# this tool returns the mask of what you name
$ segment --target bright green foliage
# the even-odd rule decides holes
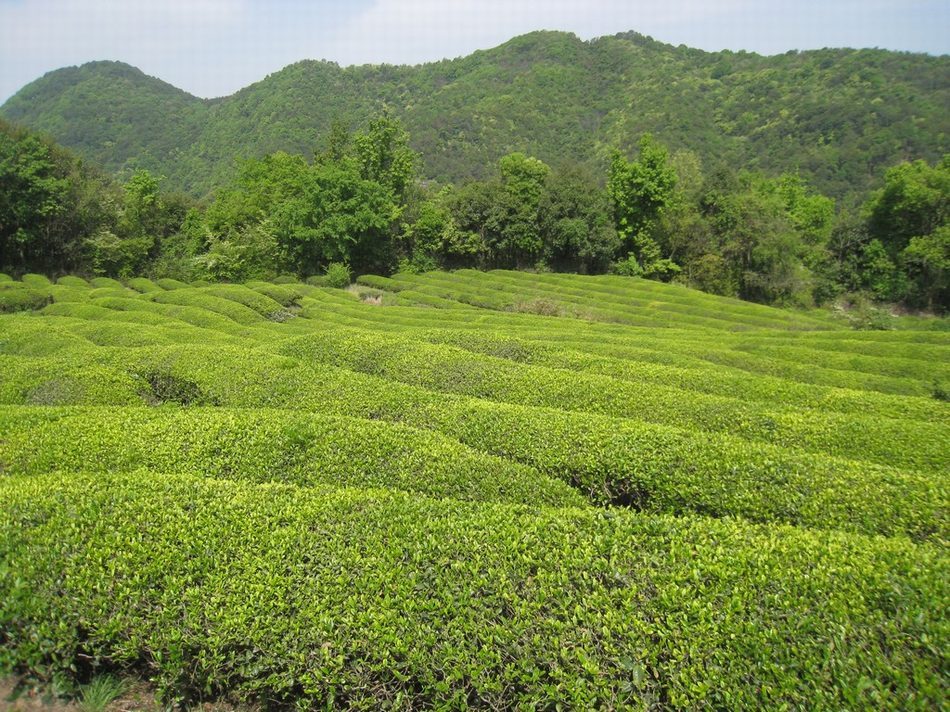
[[[668,270],[668,265],[662,261],[659,247],[649,234],[657,222],[664,208],[671,202],[677,175],[668,162],[668,153],[665,147],[656,142],[651,135],[647,134],[640,139],[638,159],[630,163],[618,150],[612,157],[607,188],[613,206],[616,229],[621,239],[623,248],[635,255],[640,267],[647,276],[660,275]]]
[[[52,297],[47,290],[30,288],[20,283],[4,283],[4,287],[0,289],[0,312],[11,312],[37,310],[52,302]]]
[[[344,263],[333,262],[328,265],[325,276],[325,286],[333,288],[343,288],[350,284],[352,277],[351,269]]]
[[[209,208],[207,219],[213,237],[209,251],[199,258],[199,272],[213,279],[238,280],[267,278],[286,268],[310,274],[331,262],[353,259],[369,265],[387,256],[388,228],[398,215],[391,188],[363,177],[356,162],[349,157],[337,162],[319,162],[310,166],[299,156],[277,153],[258,161],[248,161],[243,166],[236,187],[227,192]]]
[[[37,136],[0,121],[0,216],[0,266],[10,269],[55,269],[75,265],[72,242],[84,235],[89,226],[82,223],[77,214],[81,199],[79,195],[83,182],[90,179],[74,157]]]
[[[435,430],[485,452],[506,456],[574,485],[595,502],[625,504],[656,511],[738,514],[760,521],[780,520],[820,527],[886,533],[905,532],[925,539],[946,528],[939,474],[921,475],[720,436],[582,413],[533,408],[446,395],[332,367],[309,368],[306,362],[258,354],[249,359],[246,347],[218,345],[202,347],[174,345],[165,340],[166,345],[149,350],[110,349],[97,356],[73,349],[72,368],[83,373],[82,362],[114,370],[110,382],[137,383],[138,402],[155,402],[152,374],[163,373],[167,382],[187,384],[186,395],[173,395],[172,401],[245,408],[276,407],[387,420]],[[41,391],[52,362],[26,362],[9,379],[2,403],[35,403],[17,394]],[[73,400],[57,400],[53,403],[97,404],[95,392],[79,391]],[[128,327],[118,333],[117,345],[128,343]],[[252,337],[237,324],[229,332]],[[274,338],[261,333],[262,341]]]
[[[864,418],[858,415],[807,414],[747,403],[740,399],[686,392],[679,389],[630,381],[620,382],[607,377],[565,372],[538,366],[526,366],[441,345],[419,344],[411,340],[347,329],[320,333],[289,342],[284,351],[287,355],[303,356],[436,391],[462,394],[502,402],[598,414],[690,428],[710,432],[726,432],[749,439],[889,465],[942,472],[950,468],[950,460],[942,439],[949,434],[946,425],[932,427],[918,421],[905,425],[895,420]]]
[[[620,239],[613,227],[609,199],[592,175],[578,165],[550,173],[540,209],[541,228],[544,239],[542,258],[545,264],[557,270],[589,272],[603,272],[620,247]]]
[[[508,261],[520,266],[531,263],[539,257],[543,245],[540,230],[540,210],[545,181],[551,169],[536,158],[529,157],[522,153],[513,153],[503,157],[499,163],[502,183],[501,202],[500,208],[503,212],[502,223],[497,243],[490,246]]]
[[[191,706],[220,699],[265,708],[323,708],[824,709],[934,709],[945,697],[948,502],[950,342],[945,320],[893,317],[891,331],[855,331],[826,312],[777,309],[645,279],[544,273],[410,270],[388,277],[364,275],[349,289],[285,278],[236,284],[138,279],[0,279],[0,297],[24,311],[0,316],[0,669],[70,686],[93,703],[100,689],[81,685],[107,674],[148,677],[165,703]],[[772,207],[801,247],[802,265],[826,243],[827,205],[791,178],[743,187],[746,195]],[[541,186],[541,235],[566,219],[593,232],[604,213],[581,210],[585,181],[579,174],[563,183],[552,172]],[[670,250],[668,213],[653,227],[658,247]],[[699,193],[686,181],[670,210]],[[455,225],[444,195],[432,207]],[[431,218],[418,211],[404,217],[414,227]]]
[[[940,549],[888,540],[723,522],[577,510],[543,510],[435,501],[389,492],[250,484],[139,472],[132,474],[52,475],[0,481],[0,536],[3,657],[47,675],[66,671],[77,653],[124,667],[147,660],[154,680],[169,700],[193,700],[217,694],[310,707],[376,708],[397,699],[411,707],[458,707],[475,698],[490,707],[570,705],[574,708],[728,707],[732,709],[873,707],[934,708],[945,695],[941,653],[947,641],[943,615],[933,604],[946,599],[950,572]]]
[[[189,307],[195,307],[221,315],[240,324],[253,324],[263,319],[265,315],[233,299],[230,293],[226,297],[215,294],[215,288],[189,288],[147,293],[144,297],[162,304],[171,304]],[[259,294],[262,301],[268,298]]]
[[[409,146],[409,136],[402,124],[388,115],[381,115],[371,120],[366,131],[353,137],[354,148],[353,152],[362,179],[377,183],[390,191],[393,198],[397,203],[404,203],[415,176],[415,167],[418,157]]]
[[[896,300],[907,297],[919,304],[946,309],[950,303],[948,282],[950,270],[950,155],[946,155],[934,167],[920,160],[895,166],[886,172],[884,187],[873,195],[867,206],[869,214],[868,231],[872,241],[865,249],[871,290]]]
[[[912,237],[928,235],[950,220],[950,156],[946,156],[933,167],[922,161],[900,164],[886,171],[884,188],[875,194],[868,208],[870,212],[869,230],[872,236],[882,240],[892,256],[896,256],[907,247]]]
[[[165,290],[171,290],[175,289],[186,288],[190,285],[186,283],[178,280],[168,278],[157,279],[156,283]]]
[[[47,277],[41,274],[28,273],[22,276],[21,279],[22,284],[31,288],[44,288],[50,286],[51,282]]]
[[[127,225],[127,231],[131,237],[145,238],[153,237],[160,232],[161,198],[159,191],[159,181],[146,170],[138,170],[129,179],[123,187],[125,195],[123,219]]]
[[[142,293],[161,291],[163,287],[161,287],[150,279],[138,277],[127,280],[127,285],[131,288]]]
[[[143,467],[158,472],[194,473],[212,478],[291,483],[308,487],[324,484],[401,490],[431,497],[555,506],[583,506],[585,500],[564,483],[543,476],[533,469],[483,454],[439,435],[402,426],[281,411],[194,409],[170,411],[128,408],[120,412],[74,408],[53,411],[42,426],[16,422],[19,409],[6,411],[15,423],[4,430],[6,467],[11,474],[39,474],[50,471],[86,471],[119,472]],[[153,401],[174,402],[171,396],[185,394],[187,387],[182,381],[173,390],[171,376],[155,372],[147,378]]]

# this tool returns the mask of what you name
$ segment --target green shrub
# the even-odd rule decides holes
[[[22,284],[28,287],[39,289],[49,287],[52,283],[46,276],[38,274],[29,273],[22,275],[21,280]]]
[[[520,362],[585,373],[596,374],[629,381],[654,383],[698,392],[772,404],[782,409],[799,408],[900,419],[946,422],[949,414],[924,398],[902,396],[792,382],[784,379],[721,368],[709,363],[682,361],[668,353],[626,348],[626,358],[610,355],[610,348],[598,348],[597,344],[551,343],[556,332],[542,332],[524,335],[532,337],[508,336],[511,332],[488,328],[480,329],[417,329],[407,333],[417,340],[454,345],[469,351]],[[691,395],[683,394],[682,399],[692,399]]]
[[[706,520],[437,501],[376,490],[314,489],[142,473],[0,477],[0,540],[3,660],[46,678],[68,673],[78,659],[149,674],[168,703],[217,696],[310,708],[373,709],[399,702],[408,708],[513,707],[740,709],[937,709],[945,698],[944,651],[950,642],[938,603],[950,596],[947,558],[941,549],[902,541]]]
[[[59,284],[49,286],[44,290],[51,297],[54,302],[79,302],[88,301],[95,290],[88,287],[70,286]]]
[[[53,298],[47,289],[35,289],[20,286],[19,288],[0,289],[0,313],[6,313],[22,311],[34,311],[39,310],[52,302]]]
[[[127,279],[127,285],[131,288],[138,292],[143,293],[162,291],[163,288],[151,280],[143,277],[139,277],[135,278]]]
[[[950,402],[950,388],[944,386],[942,382],[936,379],[933,383],[933,390],[932,394],[934,399],[943,402]]]
[[[403,284],[396,280],[389,278],[371,274],[369,275],[362,275],[356,278],[355,282],[361,285],[386,291],[397,292],[405,288]]]
[[[171,304],[188,307],[193,307],[219,314],[239,324],[247,325],[261,322],[265,318],[250,308],[234,301],[207,292],[200,288],[192,288],[147,293],[144,297],[162,304]],[[262,300],[266,298],[259,294]]]
[[[294,307],[299,306],[299,301],[313,290],[301,284],[288,284],[280,285],[264,282],[247,282],[247,287],[274,300],[284,307]]]
[[[407,305],[418,305],[443,309],[467,309],[467,306],[459,302],[438,297],[428,294],[424,294],[411,289],[402,289],[396,295],[398,299],[398,304]]]
[[[4,462],[10,474],[41,474],[48,471],[122,471],[139,467],[166,472],[187,472],[225,479],[286,482],[307,486],[323,484],[397,489],[434,497],[541,505],[584,506],[585,500],[563,482],[546,477],[531,468],[477,452],[441,435],[393,424],[281,411],[238,409],[66,409],[39,424],[26,419],[21,427],[7,426]],[[196,404],[204,398],[198,386],[165,373],[152,372],[141,376],[160,403]]]
[[[349,266],[343,263],[331,263],[326,267],[325,280],[325,286],[333,288],[343,288],[350,284],[351,280],[351,272]]]
[[[93,404],[100,405],[133,405],[142,403],[139,384],[127,373],[120,370],[88,363],[69,363],[74,359],[65,359],[52,356],[27,358],[16,356],[0,356],[0,373],[4,374],[0,382],[0,403],[44,406],[55,405]]]
[[[93,287],[106,288],[112,288],[125,291],[125,287],[119,280],[107,277],[101,276],[90,279],[90,283]]]
[[[162,278],[157,280],[156,279],[156,284],[165,290],[170,290],[181,289],[190,287],[189,283],[170,278]]]
[[[27,356],[47,356],[62,350],[69,353],[69,349],[79,352],[83,352],[88,345],[83,338],[72,333],[66,328],[47,319],[37,319],[28,314],[5,316],[0,324],[0,354]],[[6,370],[0,369],[0,383],[6,375]],[[0,297],[4,293],[0,289]]]
[[[634,254],[630,253],[626,259],[616,261],[610,265],[610,272],[616,275],[628,277],[635,277],[643,275],[643,270],[636,258]]]
[[[938,539],[950,536],[942,473],[912,473],[870,463],[849,461],[721,435],[581,413],[529,407],[437,393],[346,370],[275,356],[235,344],[173,345],[142,349],[76,349],[61,361],[24,362],[19,373],[9,373],[0,385],[0,403],[27,403],[23,394],[66,371],[82,373],[93,364],[132,381],[137,402],[144,399],[140,376],[158,370],[196,384],[207,398],[226,407],[284,408],[397,422],[437,431],[481,451],[526,464],[548,476],[569,483],[596,504],[617,504],[653,512],[701,513],[713,516],[741,516],[760,522],[780,521],[813,527]],[[92,394],[80,390],[75,401],[59,399],[55,403],[96,404]],[[125,384],[113,398],[124,398]],[[0,374],[8,367],[0,360]]]
[[[262,316],[269,318],[273,315],[283,311],[283,305],[266,295],[243,285],[223,284],[201,289],[202,293],[229,300],[245,306],[253,310]]]
[[[703,394],[655,384],[621,380],[515,363],[442,345],[419,343],[409,338],[352,329],[333,329],[289,341],[280,351],[298,358],[309,358],[436,391],[456,393],[510,403],[608,415],[713,432],[724,432],[754,440],[884,464],[943,472],[950,468],[950,452],[945,445],[950,438],[949,424],[905,423],[891,419],[876,419],[864,416],[781,409],[733,398]]]
[[[66,275],[57,279],[56,284],[72,287],[89,288],[89,283],[84,279],[77,276]]]

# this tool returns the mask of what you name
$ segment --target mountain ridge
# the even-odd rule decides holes
[[[228,96],[204,100],[122,62],[103,61],[54,70],[24,87],[0,107],[1,116],[43,132],[118,175],[142,166],[165,176],[167,185],[200,197],[231,178],[236,157],[255,157],[278,150],[308,154],[320,149],[334,120],[355,127],[385,109],[403,119],[422,158],[424,177],[452,182],[490,174],[499,156],[518,149],[551,163],[579,162],[602,168],[613,146],[630,152],[642,132],[650,132],[673,149],[692,149],[711,170],[721,164],[767,172],[798,171],[823,191],[847,202],[870,186],[883,167],[905,159],[935,159],[950,149],[950,58],[882,50],[822,49],[766,56],[748,52],[713,52],[662,43],[632,31],[585,41],[570,33],[539,31],[463,57],[416,65],[341,65],[323,60],[300,60]]]

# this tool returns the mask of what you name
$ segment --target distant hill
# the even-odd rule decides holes
[[[356,126],[385,106],[404,121],[423,160],[425,177],[448,182],[486,175],[500,156],[519,149],[553,164],[570,160],[602,166],[612,145],[632,149],[642,132],[651,132],[673,149],[690,148],[702,158],[707,171],[725,164],[771,172],[797,170],[827,194],[853,203],[879,178],[884,167],[908,158],[934,160],[950,150],[950,58],[879,50],[825,49],[767,57],[745,52],[710,52],[664,44],[634,33],[583,41],[565,32],[535,32],[463,58],[415,66],[364,66],[343,68],[328,62],[306,61],[293,64],[226,98],[203,101],[121,62],[99,62],[53,71],[25,87],[0,108],[0,115],[44,132],[115,173],[142,166],[166,176],[166,186],[202,196],[231,175],[236,156],[257,156],[280,149],[308,154],[319,148],[335,118]]]

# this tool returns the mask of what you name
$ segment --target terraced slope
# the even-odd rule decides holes
[[[868,333],[845,330],[829,314],[785,312],[655,283],[621,278],[462,272],[359,278],[360,286],[339,291],[302,284],[190,285],[170,280],[1,279],[0,344],[0,667],[62,681],[114,669],[149,677],[169,701],[226,698],[277,707],[614,708],[937,708],[946,697],[950,439],[950,406],[940,397],[950,379],[950,334],[939,328]]]

